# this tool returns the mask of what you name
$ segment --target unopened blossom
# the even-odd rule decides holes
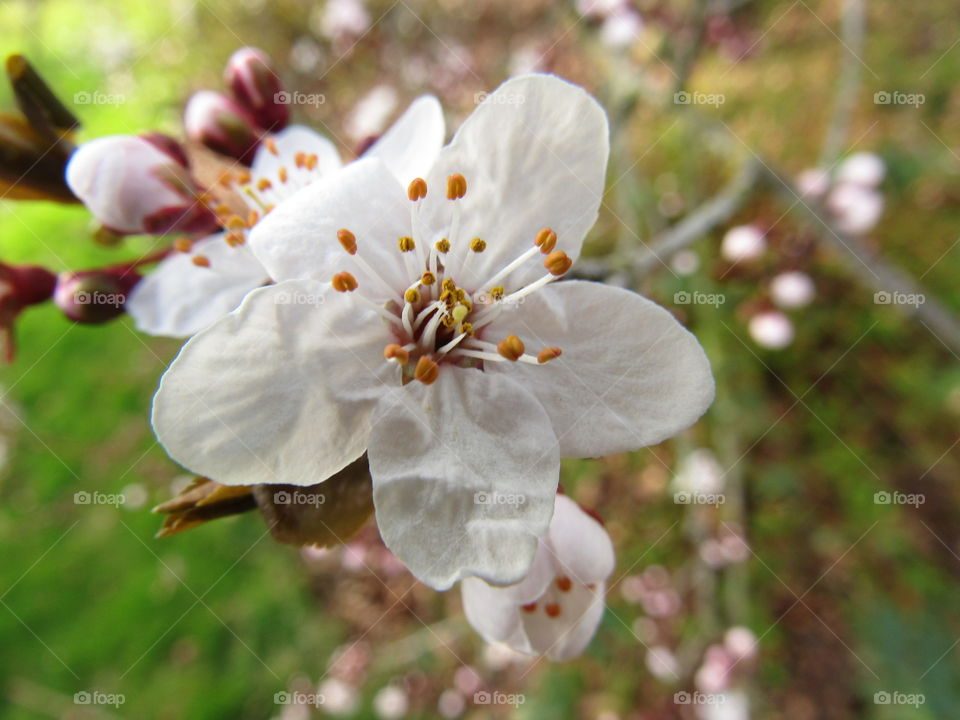
[[[220,154],[246,162],[250,161],[260,142],[262,130],[257,127],[251,115],[234,100],[221,93],[209,90],[202,90],[191,96],[185,108],[183,123],[188,138]]]
[[[606,531],[597,519],[584,511],[570,498],[560,494],[556,499],[555,513],[548,532],[540,541],[528,576],[520,583],[504,587],[493,586],[478,578],[468,578],[462,582],[462,595],[465,615],[470,624],[490,643],[503,643],[520,652],[546,656],[552,660],[566,660],[581,654],[596,632],[603,613],[606,581],[613,570],[615,561],[612,543]]]
[[[730,262],[738,262],[754,260],[761,256],[766,249],[766,241],[764,233],[754,225],[743,225],[730,228],[725,234],[721,246],[721,255]]]
[[[243,47],[233,53],[225,66],[224,80],[234,99],[246,112],[261,129],[273,132],[278,132],[284,129],[289,121],[290,109],[289,103],[284,102],[285,95],[283,86],[268,56],[261,50],[251,47]]]
[[[81,145],[70,159],[66,171],[67,182],[74,193],[103,225],[117,232],[127,234],[160,234],[170,232],[205,232],[216,227],[216,218],[203,203],[198,185],[179,159],[146,138],[122,135],[101,137]]]
[[[28,307],[46,302],[52,297],[56,287],[56,275],[41,266],[23,265],[11,265],[0,261],[0,349],[6,362],[12,362],[15,357],[14,323],[22,312]]]
[[[841,162],[837,168],[835,175],[835,182],[839,184],[849,183],[865,187],[874,188],[880,185],[886,176],[886,166],[881,157],[874,153],[868,152],[859,152],[850,155]]]
[[[258,148],[250,168],[224,176],[224,184],[247,204],[248,213],[245,217],[228,212],[221,220],[226,230],[195,241],[184,238],[175,243],[174,251],[146,276],[131,294],[127,308],[139,330],[154,335],[174,337],[189,337],[237,307],[249,292],[270,282],[270,275],[246,243],[249,228],[278,205],[312,183],[340,171],[344,165],[333,142],[304,126],[294,125],[273,136]],[[443,119],[439,103],[429,95],[416,101],[368,152],[368,156],[381,158],[400,182],[406,182],[429,167],[442,145]]]
[[[850,183],[845,183],[837,186],[831,191],[827,198],[827,207],[831,211],[836,226],[842,232],[852,235],[861,235],[867,233],[876,226],[883,214],[885,205],[884,197],[879,191],[866,186]]]
[[[770,294],[775,304],[784,309],[796,309],[808,306],[815,296],[815,286],[809,275],[800,271],[790,271],[779,274],[772,279],[770,286]]]
[[[76,322],[91,324],[98,324],[106,322],[122,315],[131,290],[140,281],[140,275],[134,270],[127,268],[60,273],[57,277],[57,283],[53,298],[55,303],[68,318]]]
[[[368,452],[378,527],[386,544],[420,580],[441,589],[473,574],[497,584],[516,583],[526,576],[553,512],[561,456],[597,457],[659,442],[693,423],[713,400],[713,383],[708,361],[695,338],[666,311],[634,293],[596,283],[564,280],[598,214],[609,148],[606,114],[586,92],[553,76],[533,75],[512,79],[473,112],[427,173],[401,184],[379,157],[365,158],[287,199],[251,229],[248,245],[277,284],[251,292],[238,309],[191,339],[168,371],[154,400],[153,427],[171,456],[195,472],[228,484],[316,484]]]
[[[771,310],[759,313],[751,318],[748,323],[748,331],[755,342],[765,348],[775,350],[786,348],[793,341],[794,335],[793,325],[787,316],[778,311]]]

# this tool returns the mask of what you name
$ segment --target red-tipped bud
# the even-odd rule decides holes
[[[285,90],[267,55],[259,49],[251,47],[244,47],[236,51],[229,59],[225,69],[225,82],[236,101],[262,129],[276,133],[286,127],[289,121],[289,95]]]
[[[201,143],[213,151],[239,160],[249,165],[260,140],[260,133],[253,121],[242,107],[227,96],[206,89],[193,95],[189,100],[185,109],[184,124],[187,135],[191,140]]]
[[[77,322],[91,324],[98,324],[106,322],[123,314],[126,301],[131,290],[141,278],[139,274],[128,268],[117,269],[97,270],[74,272],[64,272],[57,276],[54,302],[68,318]]]
[[[185,168],[189,168],[189,160],[183,147],[179,141],[172,137],[163,133],[157,132],[151,132],[147,133],[142,133],[140,137],[171,158]]]
[[[106,136],[83,144],[76,150],[67,166],[66,177],[70,188],[102,225],[119,234],[182,232],[196,233],[209,232],[217,227],[217,219],[200,200],[200,187],[182,164],[151,141],[135,136]]]
[[[56,276],[44,268],[36,266],[12,266],[0,262],[0,337],[3,341],[6,362],[11,362],[14,358],[15,348],[13,336],[13,325],[20,312],[28,306],[42,303],[52,297],[56,283]]]

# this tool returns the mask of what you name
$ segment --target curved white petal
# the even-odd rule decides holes
[[[429,190],[422,209],[423,222],[431,242],[447,235],[453,206],[446,198],[446,177],[456,173],[464,174],[469,188],[462,202],[462,216],[454,252],[477,236],[487,241],[486,250],[472,259],[467,270],[456,278],[458,284],[473,292],[495,273],[531,246],[539,229],[550,226],[558,235],[557,248],[576,260],[586,234],[595,222],[602,197],[609,146],[607,117],[600,105],[582,89],[554,76],[533,74],[508,80],[470,115],[439,157],[427,180]],[[510,290],[545,274],[539,255],[514,272],[504,284]]]
[[[360,308],[348,296],[323,289],[314,281],[291,281],[255,290],[247,296],[239,308],[189,340],[163,377],[154,399],[152,424],[159,439],[172,458],[194,472],[228,485],[279,483],[306,485],[318,483],[349,464],[365,451],[373,406],[388,382],[399,385],[399,377],[383,361],[382,348],[391,340],[377,314]]]
[[[559,495],[556,500],[554,516],[549,529],[549,544],[557,569],[557,575],[563,575],[571,579],[575,585],[597,584],[606,580],[612,572],[615,565],[614,549],[608,533],[600,523],[579,507],[576,502],[564,495]]]
[[[534,612],[521,614],[521,618],[525,632],[534,651],[556,661],[568,660],[581,654],[594,635],[602,617],[605,606],[605,589],[602,585],[592,589],[575,585],[573,589],[559,598],[560,614],[556,617],[549,617],[539,608]]]
[[[135,136],[119,135],[101,137],[83,144],[71,156],[66,169],[66,180],[72,191],[102,224],[120,232],[139,233],[144,231],[144,219],[166,208],[188,205],[188,201],[159,178],[155,171],[159,168],[165,168],[172,173],[183,172],[176,162],[144,139]]]
[[[694,423],[713,402],[714,384],[709,362],[696,338],[684,328],[666,310],[635,293],[598,283],[579,281],[559,281],[531,295],[516,310],[506,309],[486,331],[485,339],[496,341],[514,332],[534,355],[541,347],[561,347],[564,355],[542,366],[533,366],[516,363],[489,363],[487,372],[509,374],[535,394],[548,411],[560,442],[561,454],[567,457],[597,457],[656,444]]]
[[[135,286],[124,308],[133,318],[138,329],[152,335],[172,337],[188,337],[198,332],[238,306],[249,292],[269,282],[267,272],[246,246],[231,247],[225,242],[223,232],[195,242],[190,253],[173,252],[161,262]],[[210,262],[209,267],[199,267],[191,260],[197,253],[205,256]]]
[[[278,153],[272,153],[265,144],[260,144],[251,167],[251,174],[254,179],[265,178],[275,182],[278,169],[283,165],[292,174],[296,173],[295,157],[298,152],[318,155],[317,172],[321,175],[329,174],[339,169],[342,165],[339,153],[331,141],[308,127],[300,125],[292,125],[272,136]]]
[[[522,627],[520,606],[501,588],[497,588],[478,578],[470,577],[461,581],[461,595],[465,617],[473,628],[489,643],[502,642],[521,652],[532,652],[528,644]]]
[[[369,456],[377,520],[384,542],[421,581],[437,589],[446,589],[458,580],[473,574],[500,586],[518,582],[529,572],[539,536],[547,532],[560,470],[555,437],[542,406],[509,378],[491,376],[475,369],[443,367],[436,382],[428,387],[415,382],[384,397],[378,406],[370,439]]]
[[[381,158],[404,188],[416,177],[425,177],[436,160],[445,140],[445,123],[441,105],[434,96],[426,95],[415,100],[393,125],[371,147],[363,156]]]
[[[313,278],[328,283],[334,274],[345,270],[353,273],[359,282],[361,292],[373,296],[400,295],[409,284],[403,258],[397,247],[397,239],[410,234],[410,204],[404,191],[382,161],[373,158],[356,161],[339,172],[316,181],[284,201],[254,226],[249,235],[249,246],[273,279]],[[356,237],[360,255],[390,287],[391,293],[383,292],[379,283],[371,278],[339,244],[337,234],[340,229],[349,229]]]

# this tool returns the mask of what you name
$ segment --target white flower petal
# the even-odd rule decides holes
[[[267,178],[276,183],[276,175],[280,166],[285,166],[290,173],[296,172],[295,155],[300,151],[310,154],[316,154],[318,158],[317,172],[323,175],[329,174],[339,169],[342,165],[339,153],[331,141],[308,127],[300,125],[292,125],[272,136],[277,150],[276,156],[263,143],[259,146],[251,167],[251,174],[254,179]]]
[[[66,170],[66,180],[71,189],[101,223],[120,232],[139,233],[144,231],[144,219],[167,208],[190,205],[188,201],[159,178],[155,171],[165,168],[172,172],[182,171],[174,160],[140,137],[122,135],[101,137],[81,145],[71,157]]]
[[[189,340],[163,377],[153,405],[153,427],[170,456],[194,472],[228,485],[275,483],[308,485],[320,482],[358,458],[366,449],[372,411],[385,379],[399,385],[399,377],[377,378],[374,374],[390,368],[383,362],[382,349],[390,340],[376,313],[358,308],[355,301],[340,293],[323,291],[315,281],[292,281],[252,291],[239,308]]]
[[[316,181],[283,202],[254,226],[249,235],[250,248],[275,280],[311,278],[327,282],[338,272],[346,270],[354,274],[363,292],[379,288],[338,243],[337,234],[340,229],[349,229],[356,237],[360,254],[389,285],[396,294],[401,294],[408,284],[403,258],[397,247],[397,239],[410,234],[409,202],[404,191],[383,162],[377,159],[362,159],[345,167],[339,172]]]
[[[249,292],[269,282],[267,272],[246,246],[231,247],[225,242],[223,232],[195,242],[190,253],[173,252],[161,262],[135,286],[125,306],[126,311],[132,316],[138,329],[152,335],[172,337],[187,337],[198,332],[238,306]],[[191,261],[195,254],[201,254],[210,261],[210,267],[199,267]]]
[[[463,580],[461,584],[461,593],[464,613],[471,626],[489,643],[502,642],[521,652],[532,653],[521,623],[521,608],[503,588],[493,587],[480,578],[471,577]]]
[[[456,281],[473,293],[486,280],[531,246],[538,230],[550,226],[558,235],[557,248],[576,260],[586,233],[595,223],[602,197],[609,146],[607,118],[602,108],[582,89],[551,75],[534,74],[511,79],[489,96],[465,121],[449,146],[443,149],[427,180],[429,190],[422,209],[423,224],[431,243],[448,233],[453,203],[446,199],[446,177],[456,173],[464,174],[469,188],[462,202],[461,224],[456,239],[461,247],[477,236],[487,241],[486,251],[472,259],[467,272]],[[525,264],[504,284],[508,290],[545,274],[539,258]]]
[[[581,585],[574,585],[570,591],[552,599],[559,601],[560,613],[555,617],[548,616],[541,604],[532,613],[521,612],[521,622],[526,636],[533,651],[538,654],[546,654],[551,660],[558,661],[568,660],[582,653],[594,635],[601,619],[605,605],[604,598],[605,588],[601,586],[591,589]]]
[[[556,500],[554,515],[549,532],[549,545],[558,568],[558,575],[562,574],[571,579],[575,585],[597,584],[606,580],[613,571],[615,564],[614,548],[608,533],[600,523],[580,508],[578,504],[565,495],[559,495]]]
[[[416,177],[425,177],[437,158],[445,139],[445,126],[442,108],[439,102],[435,97],[429,95],[418,98],[363,156],[381,158],[404,188]]]
[[[509,378],[492,376],[475,369],[444,367],[431,387],[413,383],[384,397],[377,409],[370,439],[369,456],[378,526],[386,544],[420,580],[437,589],[446,589],[459,579],[473,574],[500,586],[518,582],[528,573],[537,547],[537,538],[546,532],[551,517],[559,473],[559,460],[555,437],[542,406]]]
[[[535,394],[548,412],[560,442],[561,454],[568,457],[595,457],[656,444],[694,423],[713,401],[714,385],[709,362],[695,337],[683,328],[666,310],[635,293],[598,283],[562,280],[531,295],[515,311],[508,309],[490,326],[484,338],[495,342],[512,332],[519,336],[533,355],[539,348],[559,346],[564,355],[542,366],[489,362],[487,372],[509,374]]]

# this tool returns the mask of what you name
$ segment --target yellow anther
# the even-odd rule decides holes
[[[462,174],[457,173],[447,177],[447,198],[451,200],[460,199],[465,196],[467,189],[467,185],[466,180]]]
[[[537,602],[532,602],[520,606],[523,611],[527,613],[532,613],[536,611],[537,607]]]
[[[389,344],[384,349],[384,357],[388,360],[396,360],[401,365],[406,365],[409,361],[409,352],[401,346],[397,344]]]
[[[466,299],[466,291],[462,289],[458,288],[455,292],[458,301],[463,303]]]
[[[288,172],[285,166],[281,166],[278,170],[278,177],[281,183],[286,183],[288,179]]]
[[[558,588],[562,592],[569,592],[572,588],[572,580],[568,577],[563,576],[555,578],[555,582]]]
[[[544,609],[548,617],[553,618],[559,617],[561,614],[561,609],[560,605],[555,603],[551,603],[546,605]]]
[[[427,185],[424,179],[418,177],[411,181],[408,187],[408,198],[412,201],[417,201],[427,196]]]
[[[546,255],[554,251],[557,241],[557,234],[549,228],[542,228],[537,234],[534,243],[536,246],[540,248],[541,253]]]
[[[238,184],[242,185],[246,185],[250,183],[252,178],[250,172],[246,170],[240,170],[236,178]]]
[[[225,236],[225,240],[227,244],[231,247],[236,247],[245,244],[245,235],[241,232],[228,232]]]
[[[246,229],[247,225],[243,218],[236,215],[229,217],[226,223],[226,227],[228,230],[235,231],[239,230]]]
[[[448,314],[443,316],[441,323],[445,328],[452,328],[456,325],[456,321],[452,315]]]
[[[466,317],[470,311],[465,305],[459,304],[452,309],[451,314],[455,322],[459,325]]]
[[[234,177],[232,173],[228,171],[224,171],[218,178],[218,184],[225,188],[229,188],[234,182]]]
[[[479,238],[474,238],[470,244],[470,249],[477,253],[482,253],[486,248],[486,242]]]
[[[405,302],[412,304],[415,304],[419,302],[421,298],[421,293],[415,288],[410,288],[405,292],[404,297]]]
[[[425,286],[431,286],[436,282],[436,278],[434,273],[427,271],[421,276],[420,283]]]
[[[173,243],[173,248],[177,251],[183,253],[189,253],[193,246],[193,242],[187,237],[177,237]]]
[[[470,323],[462,323],[460,327],[460,331],[470,336],[474,336],[475,332],[473,325]]]
[[[337,233],[337,239],[345,251],[351,255],[357,254],[357,243],[355,235],[347,229],[340,229]]]
[[[273,137],[269,137],[264,140],[264,145],[268,150],[272,154],[275,156],[279,155],[276,143]]]
[[[417,363],[414,373],[414,378],[426,385],[432,384],[438,377],[440,370],[440,366],[430,358],[426,356],[421,356]]]
[[[525,346],[521,339],[516,334],[510,334],[505,339],[498,343],[497,348],[500,355],[512,361],[518,360],[525,353]]]
[[[439,297],[439,301],[444,303],[448,305],[453,305],[455,302],[455,294],[449,290],[445,290],[441,292]]]
[[[260,217],[259,212],[255,210],[250,210],[248,217],[247,222],[248,227],[253,227],[258,221]]]
[[[222,216],[229,216],[232,211],[231,207],[224,203],[220,203],[213,208],[213,210],[217,215]]]
[[[257,182],[256,187],[258,191],[262,192],[271,188],[272,184],[269,179],[265,178],[260,178]]]
[[[398,247],[401,252],[412,252],[415,248],[415,243],[412,237],[405,236],[398,239]]]
[[[193,256],[192,261],[195,266],[209,268],[210,264],[209,258],[203,255],[198,254]]]
[[[344,271],[334,275],[331,283],[334,290],[338,292],[351,292],[357,289],[358,284],[354,276],[348,272]]]
[[[438,252],[442,254],[449,252],[451,246],[449,241],[445,237],[435,244],[435,247]]]
[[[299,169],[304,168],[306,164],[306,160],[307,156],[305,152],[301,151],[295,152],[294,160],[295,166]]]
[[[456,293],[457,289],[455,282],[452,279],[448,278],[442,281],[441,287],[445,292]]]
[[[495,286],[489,290],[489,295],[492,300],[497,301],[501,300],[505,293],[505,288],[502,286]]]
[[[563,351],[558,347],[547,347],[540,350],[537,356],[537,359],[540,364],[546,363],[561,356]]]
[[[564,251],[552,251],[544,260],[544,266],[553,276],[560,276],[564,274],[569,270],[573,263],[572,259],[570,259]]]
[[[315,154],[307,155],[305,162],[305,166],[308,171],[312,171],[315,170],[318,164],[318,156]]]

